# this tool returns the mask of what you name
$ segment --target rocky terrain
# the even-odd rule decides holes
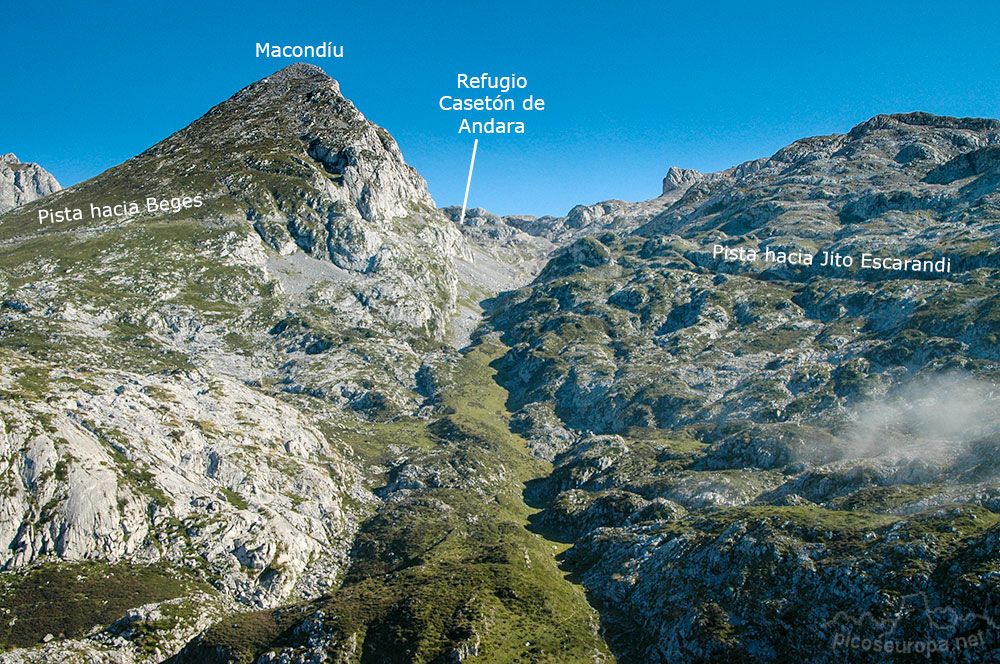
[[[1000,390],[998,267],[1000,122],[914,114],[878,116],[842,135],[803,139],[768,157],[710,175],[671,167],[657,199],[578,206],[563,217],[504,216],[437,208],[387,132],[366,120],[321,69],[296,64],[243,89],[187,127],[107,173],[0,216],[0,466],[0,661],[7,662],[797,662],[996,661],[1000,566]],[[38,225],[37,210],[200,196],[202,205]],[[921,273],[820,265],[822,252],[951,261],[950,273]],[[722,248],[817,255],[816,263],[726,260]]]
[[[0,214],[26,203],[58,191],[61,187],[54,177],[38,164],[20,162],[14,153],[0,155]]]
[[[631,232],[585,237],[558,252],[531,285],[500,296],[485,324],[511,348],[498,365],[516,427],[537,455],[554,460],[553,473],[532,483],[526,496],[541,508],[538,527],[574,544],[564,560],[588,589],[605,620],[609,642],[622,661],[880,661],[895,658],[871,652],[871,640],[950,643],[938,661],[994,661],[997,656],[997,454],[1000,449],[998,234],[999,122],[912,114],[876,117],[844,135],[804,139],[765,159],[697,179],[675,203]],[[921,274],[763,262],[724,261],[713,245],[747,248],[952,259],[951,274]],[[955,644],[979,629],[986,639],[971,654]],[[869,649],[837,643],[844,630],[868,639]],[[951,617],[927,628],[934,611]]]
[[[0,222],[3,461],[0,564],[7,619],[0,634],[4,662],[83,658],[159,662],[216,620],[238,613],[262,629],[240,631],[241,659],[273,648],[255,610],[286,606],[290,617],[349,584],[364,584],[366,596],[353,628],[340,645],[349,649],[391,649],[397,629],[411,632],[413,649],[427,657],[491,647],[499,657],[524,646],[606,656],[596,616],[578,587],[565,583],[545,541],[526,530],[528,511],[520,497],[521,482],[542,472],[504,423],[502,392],[491,378],[492,347],[471,358],[458,352],[480,320],[482,301],[537,275],[552,244],[506,226],[498,235],[481,228],[476,214],[462,228],[432,204],[423,181],[403,160],[391,136],[365,119],[320,69],[295,64],[237,93],[188,127],[111,171],[6,214]],[[410,570],[413,560],[427,560],[425,531],[440,534],[438,567],[421,579],[388,577],[386,569]],[[414,583],[436,600],[446,591],[456,596],[447,616],[436,604],[421,608],[441,633],[411,616]],[[41,209],[83,208],[81,220],[39,225]],[[139,200],[138,213],[92,217],[89,207]],[[149,213],[143,201],[186,197],[204,204]],[[455,594],[453,574],[463,574],[481,595]],[[74,602],[41,596],[40,586],[67,588]],[[415,470],[425,456],[434,466],[433,478]]]

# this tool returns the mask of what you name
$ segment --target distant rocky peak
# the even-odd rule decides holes
[[[21,162],[13,152],[0,155],[0,214],[19,206],[52,193],[61,189],[60,185],[54,177],[38,164]]]
[[[694,169],[683,169],[672,165],[668,171],[662,182],[662,196],[680,189],[685,189],[694,183],[704,178],[704,174]]]

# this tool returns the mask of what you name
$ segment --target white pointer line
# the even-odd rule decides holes
[[[478,143],[478,138],[475,138],[474,143],[465,192],[459,225],[462,225],[466,214],[468,198],[471,182],[472,175],[473,171]]]

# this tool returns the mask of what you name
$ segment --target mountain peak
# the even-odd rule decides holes
[[[278,88],[286,90],[302,87],[313,87],[319,89],[330,89],[338,95],[342,95],[338,82],[327,74],[322,68],[312,64],[299,62],[290,65],[246,87],[243,91],[259,91],[263,88]]]
[[[294,63],[241,89],[229,99],[214,107],[207,115],[223,113],[233,116],[239,116],[241,120],[263,121],[267,116],[290,116],[305,114],[317,118],[317,107],[322,104],[328,104],[322,113],[334,113],[338,115],[361,115],[350,101],[344,98],[338,82],[317,66],[304,63]]]
[[[0,214],[19,206],[45,196],[62,188],[54,177],[38,164],[21,162],[13,152],[0,155]]]
[[[680,189],[686,190],[693,183],[704,178],[704,174],[694,169],[683,169],[675,166],[671,166],[668,171],[662,182],[662,196]]]
[[[205,203],[199,214],[241,218],[270,229],[308,223],[312,231],[262,232],[268,244],[286,247],[296,237],[302,249],[318,255],[342,244],[328,237],[331,225],[362,236],[360,221],[374,226],[366,236],[364,253],[329,250],[340,267],[365,267],[377,245],[373,230],[415,210],[435,207],[423,179],[405,161],[396,143],[386,130],[369,121],[340,91],[338,83],[317,66],[297,62],[247,86],[209,110],[205,115],[133,158],[73,189],[80,206],[112,200],[139,200],[147,196],[201,196]],[[27,228],[38,221],[26,217]]]
[[[270,77],[276,79],[284,77],[297,79],[304,78],[318,78],[331,81],[333,80],[323,69],[313,64],[302,62],[296,62],[281,69]]]

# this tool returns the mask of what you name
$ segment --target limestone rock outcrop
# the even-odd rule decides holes
[[[21,163],[13,153],[8,153],[0,156],[0,214],[26,203],[48,195],[62,189],[56,179],[42,167],[34,163]]]

